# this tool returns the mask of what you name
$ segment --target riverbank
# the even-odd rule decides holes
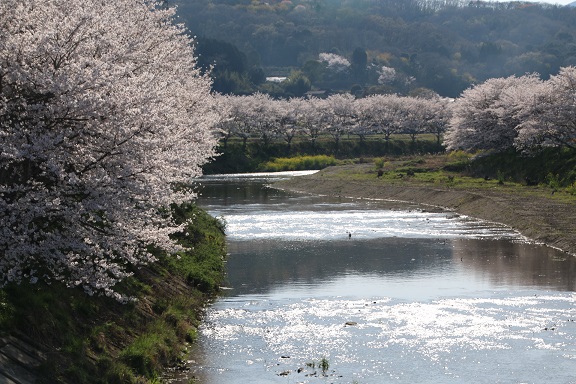
[[[511,227],[532,240],[552,246],[572,255],[576,254],[576,197],[563,192],[558,192],[546,186],[527,186],[494,180],[480,180],[472,183],[469,179],[451,174],[437,174],[433,177],[425,178],[411,172],[386,171],[387,175],[379,177],[374,164],[356,164],[330,167],[311,175],[297,177],[275,183],[273,187],[299,192],[333,196],[404,201],[438,207],[476,218],[504,224]]]
[[[116,290],[137,300],[124,305],[109,297],[89,296],[80,289],[68,288],[59,283],[10,285],[0,290],[0,383],[72,383],[76,384],[111,383],[142,384],[159,382],[159,377],[166,368],[187,369],[182,361],[188,344],[194,342],[205,306],[218,290],[224,278],[225,239],[224,224],[192,204],[174,208],[173,215],[177,223],[193,220],[177,239],[185,249],[177,256],[157,251],[158,263],[133,270],[135,275],[123,281]]]

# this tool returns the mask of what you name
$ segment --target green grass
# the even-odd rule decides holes
[[[139,299],[135,303],[121,304],[107,297],[89,296],[80,290],[68,288],[59,283],[10,285],[0,291],[0,334],[22,334],[33,340],[39,340],[50,353],[48,360],[40,369],[40,383],[70,382],[79,383],[158,383],[158,375],[166,365],[176,364],[181,360],[185,343],[195,341],[202,310],[206,300],[218,290],[224,276],[225,241],[223,224],[192,204],[173,208],[175,219],[181,222],[189,218],[193,219],[184,232],[175,237],[186,249],[177,257],[157,251],[159,259],[154,265],[134,271],[135,275],[121,283],[117,290]]]
[[[576,181],[576,150],[567,148],[547,148],[533,155],[525,155],[512,151],[501,153],[497,153],[486,155],[481,154],[473,158],[470,163],[469,173],[473,176],[480,177],[488,176],[492,178],[497,178],[499,173],[501,174],[503,179],[523,183],[528,178],[540,184],[549,185],[550,187],[561,188],[571,187]]]
[[[218,290],[223,278],[224,268],[222,251],[225,247],[225,224],[209,215],[204,211],[192,204],[188,204],[178,207],[173,207],[173,215],[177,223],[182,223],[188,218],[194,218],[193,224],[188,226],[185,232],[179,235],[175,236],[181,244],[188,248],[183,252],[179,253],[177,257],[163,257],[163,265],[183,278],[193,287],[204,293],[212,293]]]
[[[176,360],[180,355],[180,350],[173,348],[178,345],[177,335],[165,321],[166,320],[162,319],[154,322],[149,326],[148,332],[139,336],[119,354],[119,359],[132,369],[135,373],[149,378],[153,378],[165,364]]]
[[[340,163],[337,159],[332,156],[322,155],[316,155],[314,156],[299,156],[287,158],[278,158],[264,163],[259,166],[260,171],[274,172],[283,171],[315,170],[323,169],[329,166],[336,165]]]
[[[423,156],[383,157],[374,158],[372,167],[359,172],[357,168],[345,168],[331,173],[333,177],[372,183],[383,183],[403,185],[423,185],[457,189],[478,190],[498,190],[503,192],[544,197],[562,201],[576,201],[576,152],[564,149],[549,150],[530,157],[512,152],[480,156],[459,151],[443,154]],[[538,183],[533,186],[526,186],[526,177],[534,178]],[[380,169],[383,173],[381,177],[375,177]],[[330,177],[329,173],[323,177]]]

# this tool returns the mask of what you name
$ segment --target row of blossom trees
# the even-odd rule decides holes
[[[321,135],[331,135],[337,148],[342,137],[346,135],[356,135],[363,141],[367,135],[380,134],[388,141],[393,133],[408,134],[415,140],[417,134],[434,133],[439,141],[449,121],[449,99],[437,98],[428,99],[390,95],[375,95],[359,99],[347,94],[335,94],[325,99],[313,98],[309,99],[301,98],[275,100],[263,93],[246,96],[222,96],[220,102],[228,106],[230,111],[229,119],[221,123],[224,145],[232,137],[241,138],[245,145],[249,138],[258,138],[265,144],[269,144],[274,140],[284,140],[289,146],[295,136],[306,136],[314,144]]]
[[[414,142],[418,134],[433,133],[449,150],[460,149],[469,151],[484,150],[505,150],[512,147],[522,151],[534,150],[546,146],[559,146],[576,147],[576,67],[561,68],[559,74],[545,81],[534,74],[516,77],[490,79],[465,91],[455,100],[436,97],[428,98],[402,97],[395,95],[375,95],[358,99],[348,94],[336,94],[324,99],[295,98],[286,100],[274,100],[269,95],[257,94],[246,96],[222,96],[219,101],[230,108],[229,118],[221,124],[224,143],[232,137],[239,137],[246,143],[249,138],[259,138],[265,145],[282,138],[289,146],[295,136],[307,136],[313,144],[322,135],[331,135],[337,148],[341,138],[346,135],[356,135],[362,141],[367,135],[378,134],[389,140],[392,134],[409,134]]]
[[[576,67],[565,67],[556,75],[545,81],[533,74],[524,76],[492,79],[465,91],[453,104],[451,108],[453,116],[445,137],[445,143],[448,149],[481,150],[505,150],[512,147],[522,151],[533,151],[546,146],[565,147],[576,148]]]

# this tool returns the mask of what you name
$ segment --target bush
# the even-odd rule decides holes
[[[321,155],[314,156],[301,156],[289,158],[278,158],[263,164],[259,167],[260,171],[274,172],[283,171],[313,170],[319,170],[340,163],[333,156]]]
[[[375,168],[378,169],[383,168],[386,161],[384,158],[378,158],[374,159]]]
[[[449,153],[448,155],[449,163],[444,166],[444,170],[451,172],[462,172],[466,170],[469,166],[472,155],[464,151],[457,150]]]
[[[524,184],[527,178],[537,183],[545,183],[553,188],[559,189],[568,187],[576,181],[576,151],[572,149],[562,148],[546,148],[539,152],[528,156],[513,150],[481,156],[476,156],[469,164],[467,170],[471,176],[480,177],[500,178]],[[502,175],[497,175],[499,170]]]

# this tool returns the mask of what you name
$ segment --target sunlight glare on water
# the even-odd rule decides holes
[[[573,366],[576,355],[575,339],[576,333],[576,300],[573,295],[515,296],[501,294],[494,298],[462,299],[458,298],[427,302],[403,302],[386,298],[371,300],[342,300],[337,298],[315,299],[311,298],[300,301],[271,302],[263,298],[254,298],[241,302],[231,308],[210,311],[207,327],[203,331],[210,344],[219,345],[223,360],[231,364],[219,374],[216,382],[241,382],[237,378],[227,377],[242,374],[235,366],[244,366],[249,361],[258,362],[259,366],[247,374],[262,376],[262,382],[283,382],[277,374],[288,371],[302,383],[321,381],[317,378],[305,375],[315,371],[305,365],[313,358],[327,357],[334,368],[329,377],[330,382],[350,383],[354,380],[360,383],[380,383],[383,378],[394,379],[404,382],[451,382],[448,378],[458,378],[457,382],[495,382],[494,373],[515,382],[544,383],[556,374],[569,382],[570,370],[561,372]],[[238,349],[238,345],[242,345],[242,352],[231,361],[223,355]],[[489,376],[484,378],[474,376],[478,373]],[[522,356],[522,362],[518,363],[518,355]],[[558,371],[551,376],[551,368]]]
[[[269,211],[262,211],[252,210],[247,206],[248,213],[228,215],[224,212],[214,212],[220,216],[224,215],[227,219],[228,237],[233,240],[275,239],[298,240],[330,240],[341,239],[345,234],[349,233],[356,238],[366,239],[388,237],[448,238],[461,237],[487,237],[492,238],[496,237],[521,238],[518,234],[505,227],[493,225],[465,217],[459,217],[449,213],[434,213],[418,211],[366,210],[326,210],[330,208],[325,206],[322,211],[277,211],[273,214]]]
[[[229,257],[227,262],[228,288],[207,310],[189,372],[171,377],[174,383],[187,383],[192,376],[207,384],[285,383],[350,383],[362,384],[397,383],[576,383],[576,262],[559,251],[527,242],[510,228],[434,209],[364,200],[338,199],[292,194],[265,187],[274,177],[268,174],[260,182],[257,175],[207,180],[200,203],[214,216],[221,216],[227,223]],[[324,357],[330,366],[324,376],[318,364]]]

